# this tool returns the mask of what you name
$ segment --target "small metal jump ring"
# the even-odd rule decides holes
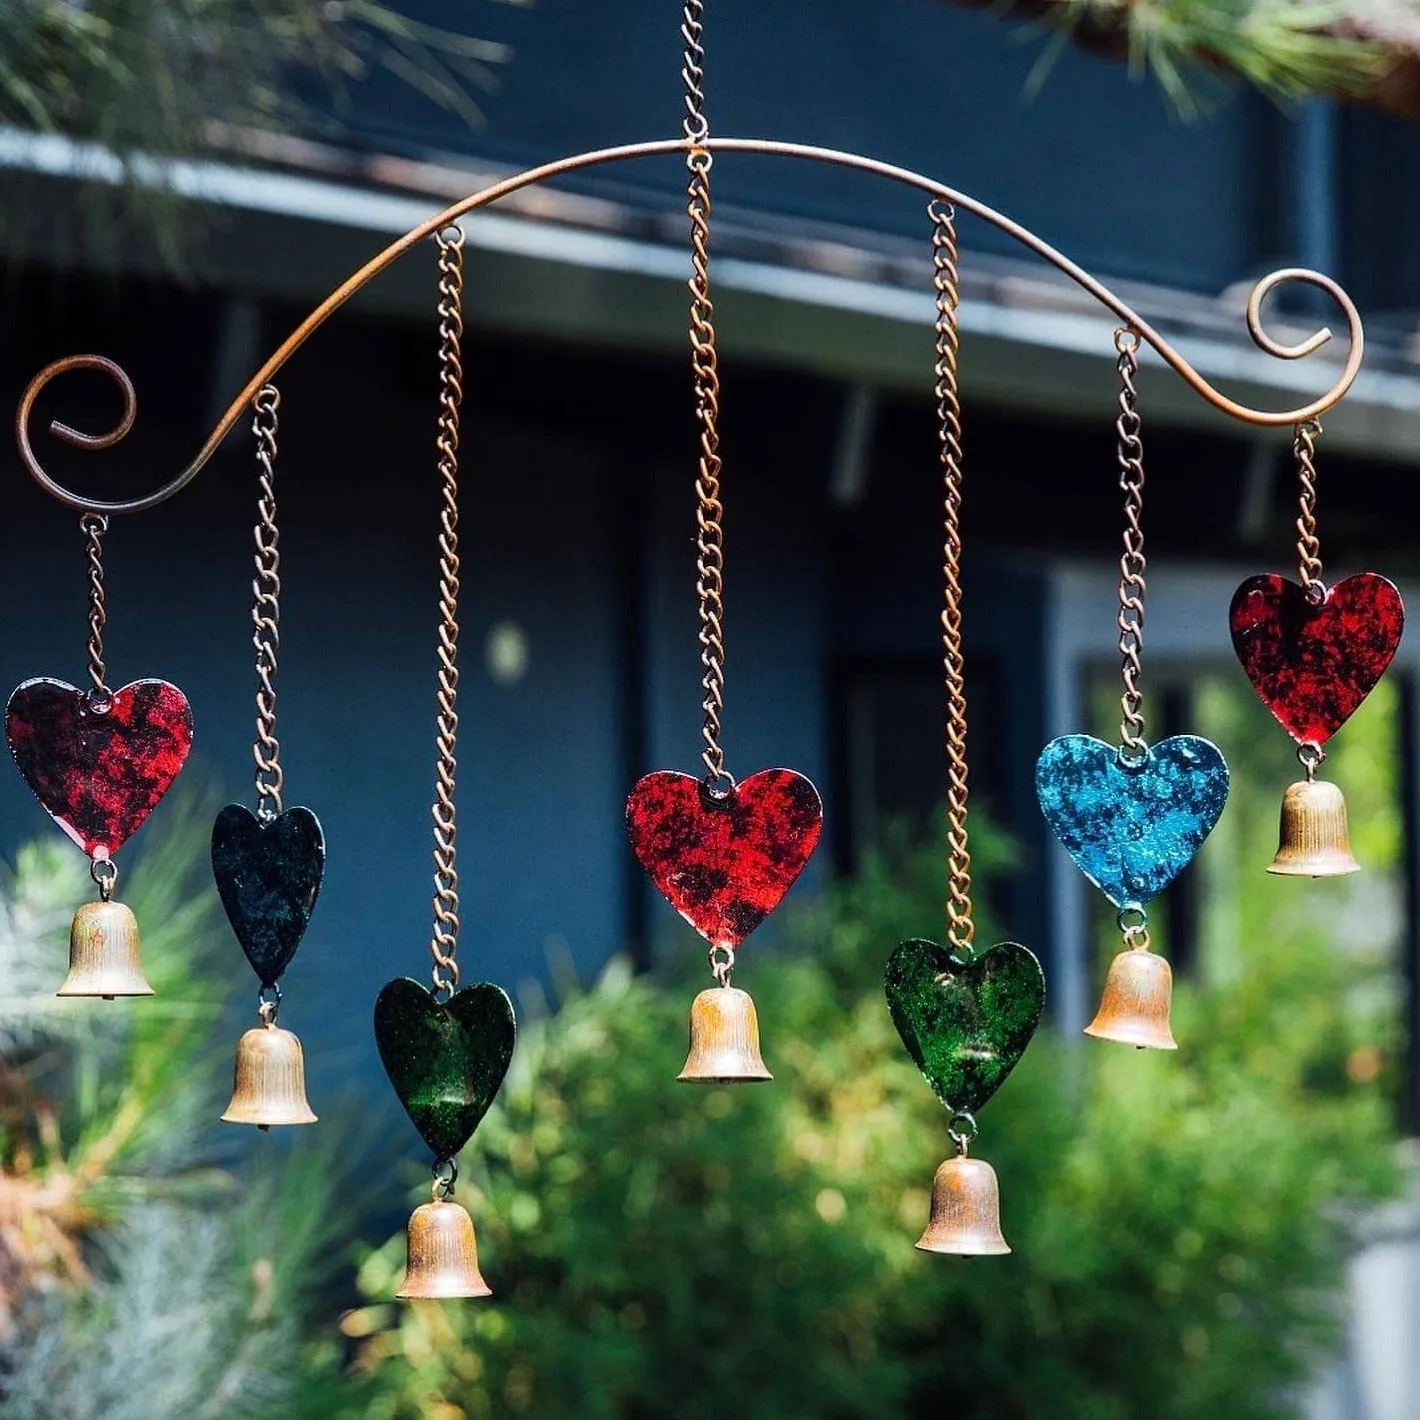
[[[723,799],[731,792],[737,788],[737,779],[727,770],[722,767],[717,770],[707,774],[702,781],[702,787],[709,796],[718,800]]]
[[[1119,931],[1127,936],[1147,929],[1148,917],[1147,911],[1141,906],[1136,904],[1129,904],[1117,911],[1116,922]]]
[[[1314,742],[1305,742],[1298,746],[1297,757],[1304,769],[1309,782],[1314,779],[1316,771],[1327,757],[1321,746]]]
[[[726,944],[717,944],[710,947],[708,957],[711,971],[720,987],[727,988],[734,969],[736,957],[733,948]]]
[[[449,1158],[436,1161],[432,1187],[434,1201],[444,1201],[453,1197],[458,1177],[457,1159]]]
[[[978,1127],[974,1116],[968,1111],[960,1110],[954,1112],[949,1122],[948,1133],[950,1138],[957,1147],[960,1153],[964,1155],[970,1143],[977,1137]]]
[[[258,1014],[265,1025],[274,1026],[282,1000],[282,993],[278,984],[273,983],[260,987],[258,995]]]
[[[1121,767],[1127,770],[1136,770],[1141,768],[1149,761],[1151,750],[1146,742],[1135,756],[1131,751],[1132,746],[1120,745],[1116,751],[1116,760]]]
[[[114,692],[106,685],[92,687],[85,692],[83,702],[83,709],[88,713],[102,716],[107,714],[111,711],[114,700]]]
[[[110,899],[118,878],[118,867],[107,855],[107,850],[98,849],[90,865],[90,877],[99,890],[102,900],[106,902]]]
[[[1115,331],[1114,340],[1116,351],[1121,355],[1134,353],[1138,351],[1141,343],[1139,333],[1130,327],[1121,327]]]

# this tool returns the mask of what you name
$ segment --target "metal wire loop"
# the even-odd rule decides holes
[[[1318,769],[1327,757],[1321,745],[1314,742],[1303,742],[1297,749],[1297,757],[1305,771],[1308,782],[1313,780]]]
[[[947,781],[948,940],[959,956],[970,957],[974,935],[971,865],[967,827],[969,784],[967,756],[967,721],[960,572],[962,545],[960,522],[963,490],[962,426],[958,371],[959,256],[953,207],[936,199],[927,206],[932,226],[933,281],[936,306],[934,384],[943,493],[942,601],[941,624],[946,720],[945,749]]]
[[[258,993],[257,1002],[257,1012],[264,1025],[274,1027],[283,997],[279,984],[273,983],[262,986]]]
[[[1141,521],[1144,483],[1143,448],[1135,378],[1138,368],[1139,333],[1131,328],[1122,328],[1115,333],[1118,384],[1117,451],[1120,490],[1125,494],[1123,552],[1120,560],[1119,607],[1117,622],[1122,669],[1121,722],[1121,759],[1127,764],[1140,764],[1148,753],[1139,685],[1145,621],[1146,562]]]
[[[433,1173],[432,1195],[435,1202],[453,1199],[459,1171],[456,1158],[449,1158],[436,1161]]]
[[[433,960],[432,977],[436,999],[445,998],[457,989],[460,974],[456,958],[460,925],[457,856],[456,772],[460,567],[458,521],[459,423],[463,391],[461,345],[463,330],[463,230],[454,223],[437,231],[439,284],[440,387],[437,447],[440,484],[436,747],[435,790],[432,811],[434,838],[434,918],[430,949]]]
[[[1148,916],[1147,911],[1140,905],[1129,905],[1117,910],[1116,921],[1118,930],[1125,935],[1147,928]]]
[[[979,1131],[974,1115],[968,1111],[958,1110],[953,1113],[949,1122],[948,1131],[949,1137],[957,1147],[960,1156],[965,1156],[971,1142],[976,1138]]]
[[[1317,440],[1323,431],[1320,420],[1312,419],[1298,425],[1294,432],[1293,450],[1299,473],[1299,515],[1296,523],[1299,578],[1309,598],[1316,604],[1325,600],[1327,589],[1322,577],[1323,567],[1317,533],[1316,504],[1317,498],[1315,453]]]
[[[280,561],[275,482],[280,395],[275,385],[265,385],[253,400],[258,480],[257,520],[254,529],[254,565],[252,620],[257,684],[256,701],[256,726],[253,754],[259,819],[267,823],[282,812],[284,779],[276,730],[277,704],[275,685],[280,639]]]
[[[90,863],[90,876],[99,891],[101,900],[106,902],[110,900],[115,889],[119,874],[117,864],[109,857],[106,849],[99,848],[95,853]]]
[[[725,944],[718,944],[710,947],[708,956],[711,972],[720,988],[729,988],[737,956],[733,948]]]

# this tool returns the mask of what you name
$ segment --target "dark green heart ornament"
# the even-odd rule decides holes
[[[505,1077],[513,1055],[516,1027],[512,1004],[505,990],[494,984],[480,983],[459,990],[442,1004],[419,982],[403,977],[389,982],[378,995],[373,1013],[377,1046],[390,1082],[418,1132],[440,1161],[453,1158],[472,1136],[493,1101]]]
[[[885,990],[890,1013],[907,1050],[942,1104],[950,1111],[976,1113],[999,1088],[1026,1049],[1042,1017],[1045,995],[1044,975],[1036,957],[1027,948],[1012,942],[1001,943],[967,960],[958,960],[949,949],[928,940],[913,939],[900,943],[890,955],[885,974]]]

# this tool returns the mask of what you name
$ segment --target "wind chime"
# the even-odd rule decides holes
[[[239,803],[228,804],[217,814],[210,843],[213,874],[228,921],[259,982],[258,1015],[262,1025],[245,1032],[239,1042],[232,1099],[222,1118],[225,1122],[251,1124],[264,1131],[275,1125],[299,1125],[317,1122],[306,1096],[302,1047],[295,1034],[276,1025],[282,994],[279,982],[307,931],[323,878],[326,848],[320,821],[306,806],[283,808],[284,778],[277,735],[275,678],[280,637],[280,558],[275,487],[279,394],[274,386],[265,386],[256,397],[253,432],[257,441],[258,515],[254,530],[255,568],[251,617],[257,681],[255,763],[256,813]]]
[[[890,1014],[908,1052],[950,1117],[947,1133],[958,1151],[936,1169],[927,1228],[915,1246],[924,1251],[961,1255],[995,1255],[1011,1252],[1000,1229],[998,1180],[992,1165],[967,1153],[977,1133],[976,1114],[1002,1084],[1033,1038],[1043,1012],[1046,988],[1040,963],[1026,947],[1005,941],[982,952],[975,951],[968,828],[967,724],[960,575],[962,478],[961,418],[958,387],[958,275],[954,212],[936,200],[928,207],[933,226],[933,264],[936,299],[936,393],[944,493],[944,605],[941,617],[946,696],[948,945],[916,938],[899,943],[888,960],[884,983]]]
[[[1294,741],[1306,778],[1287,787],[1281,808],[1279,846],[1268,872],[1286,876],[1333,877],[1361,870],[1349,847],[1346,804],[1340,787],[1315,777],[1326,756],[1323,746],[1341,728],[1377,684],[1395,656],[1404,628],[1404,606],[1398,590],[1386,577],[1365,571],[1328,587],[1322,579],[1322,562],[1316,528],[1316,445],[1321,423],[1311,420],[1296,426],[1293,448],[1300,484],[1297,549],[1300,585],[1274,573],[1248,578],[1235,592],[1229,614],[1232,641],[1241,664],[1262,702]]]
[[[1080,869],[1114,906],[1125,949],[1112,962],[1099,1011],[1085,1033],[1143,1048],[1175,1049],[1170,1020],[1172,976],[1168,962],[1150,950],[1147,905],[1189,864],[1217,822],[1228,799],[1229,773],[1222,754],[1210,741],[1194,735],[1174,735],[1151,746],[1146,740],[1140,684],[1147,585],[1142,512],[1145,475],[1136,382],[1139,340],[1134,329],[1116,331],[1118,393],[1117,456],[1125,508],[1124,550],[1120,562],[1118,648],[1122,658],[1121,743],[1115,747],[1086,734],[1065,735],[1047,745],[1037,761],[1036,788],[1046,822]]]
[[[44,809],[87,856],[99,900],[80,906],[71,925],[69,971],[57,994],[62,997],[140,997],[154,994],[141,966],[138,924],[130,908],[114,899],[119,873],[114,855],[143,824],[175,780],[190,752],[193,729],[190,707],[182,691],[164,680],[138,680],[115,690],[108,686],[103,640],[107,616],[102,543],[110,525],[107,515],[84,511],[78,522],[85,541],[89,589],[88,687],[81,689],[56,679],[35,678],[14,689],[5,708],[6,741],[22,776]]]
[[[1326,744],[1379,680],[1399,646],[1404,612],[1394,585],[1370,572],[1325,586],[1315,525],[1317,418],[1346,395],[1360,368],[1364,336],[1356,306],[1330,278],[1305,270],[1274,271],[1253,289],[1246,314],[1253,339],[1267,354],[1292,360],[1314,353],[1331,333],[1284,346],[1262,328],[1261,303],[1281,283],[1300,280],[1329,292],[1346,316],[1350,349],[1332,388],[1305,407],[1276,414],[1248,409],[1215,390],[1162,336],[1081,268],[1005,216],[928,178],[870,158],[771,139],[711,138],[704,96],[704,0],[686,0],[683,15],[685,116],[681,136],[574,155],[507,178],[457,203],[388,246],[333,292],[268,360],[228,408],[190,464],[158,490],[120,504],[93,501],[57,483],[35,456],[29,426],[36,399],[53,380],[74,369],[106,373],[124,398],[123,418],[107,433],[82,433],[56,420],[50,433],[77,448],[109,449],[127,435],[137,413],[132,381],[108,358],[85,354],[51,363],[26,388],[15,420],[20,459],[38,486],[78,513],[89,565],[89,687],[42,678],[19,685],[6,705],[6,738],[19,769],[41,804],[87,855],[99,900],[77,911],[63,995],[147,995],[133,914],[114,899],[117,854],[170,787],[191,749],[192,716],[181,690],[155,679],[110,689],[104,655],[103,541],[111,513],[153,509],[185,488],[254,406],[259,468],[253,618],[257,678],[256,811],[235,803],[220,812],[212,833],[213,872],[232,928],[258,979],[258,1027],[242,1036],[228,1119],[265,1127],[312,1122],[299,1041],[277,1025],[281,979],[309,925],[324,871],[324,835],[308,808],[285,809],[274,692],[281,606],[275,480],[278,370],[318,327],[380,272],[429,236],[438,245],[440,345],[438,609],[432,990],[407,977],[388,982],[374,1004],[375,1043],[395,1092],[433,1157],[432,1200],[413,1211],[401,1298],[486,1297],[471,1217],[454,1198],[459,1159],[509,1072],[517,1032],[511,1001],[497,984],[460,985],[456,775],[460,563],[458,490],[463,276],[461,217],[545,180],[623,160],[680,154],[686,162],[691,264],[689,334],[698,440],[696,569],[702,697],[703,776],[660,770],[638,781],[625,807],[631,845],[658,890],[706,941],[713,984],[693,1001],[685,1082],[767,1081],[753,1001],[732,983],[737,951],[779,903],[810,859],[822,831],[822,802],[810,781],[790,769],[766,769],[737,782],[720,743],[725,681],[722,465],[718,426],[720,387],[710,271],[711,175],[716,150],[800,159],[870,174],[929,192],[936,316],[936,394],[944,494],[942,643],[946,694],[947,942],[911,938],[891,951],[884,978],[888,1008],[906,1048],[947,1113],[955,1154],[937,1169],[922,1250],[966,1255],[1004,1253],[996,1172],[970,1153],[979,1114],[1027,1048],[1044,1010],[1044,977],[1035,956],[1013,941],[976,951],[968,831],[967,725],[960,584],[962,475],[956,209],[968,210],[1034,250],[1117,315],[1118,461],[1125,520],[1116,623],[1122,664],[1120,744],[1069,734],[1045,746],[1035,773],[1042,813],[1077,865],[1115,907],[1123,942],[1089,1033],[1143,1047],[1172,1048],[1170,965],[1150,950],[1148,907],[1200,849],[1226,804],[1229,772],[1216,746],[1193,734],[1147,741],[1141,686],[1147,568],[1142,523],[1144,464],[1135,377],[1144,340],[1210,404],[1252,425],[1293,426],[1301,483],[1300,586],[1275,575],[1245,581],[1231,604],[1232,641],[1258,694],[1296,743],[1307,778],[1287,790],[1274,872],[1318,876],[1354,871],[1340,790],[1315,778]]]
[[[678,1080],[696,1083],[742,1083],[773,1079],[761,1056],[757,1015],[750,995],[731,984],[738,948],[777,906],[812,856],[822,829],[822,800],[805,776],[784,768],[765,769],[738,783],[727,769],[720,741],[724,693],[724,545],[718,422],[720,387],[709,265],[712,160],[704,98],[703,0],[687,0],[683,22],[688,192],[691,242],[690,337],[696,417],[700,432],[697,480],[697,591],[703,676],[703,778],[667,770],[647,774],[631,789],[625,817],[633,851],[660,893],[706,941],[714,987],[701,992],[691,1005],[689,1054]]]
[[[516,1031],[513,1005],[503,988],[487,982],[459,988],[458,941],[460,928],[457,853],[456,769],[460,567],[458,527],[458,450],[462,381],[463,231],[455,225],[438,231],[441,393],[437,443],[441,484],[439,547],[439,609],[434,820],[433,990],[410,978],[393,979],[379,993],[373,1012],[377,1048],[394,1091],[434,1157],[432,1199],[415,1210],[408,1225],[408,1263],[399,1299],[484,1297],[492,1294],[479,1269],[473,1221],[454,1196],[458,1173],[457,1158],[490,1108],[512,1061]]]

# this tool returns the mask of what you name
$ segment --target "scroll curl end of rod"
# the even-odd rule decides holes
[[[51,421],[49,432],[57,438],[75,447],[92,451],[109,449],[119,443],[131,430],[137,414],[137,400],[133,382],[120,365],[104,356],[87,354],[71,356],[55,361],[40,371],[28,384],[17,409],[15,425],[18,452],[30,475],[43,489],[62,503],[80,512],[118,512],[130,510],[127,503],[108,504],[80,497],[54,480],[41,465],[32,447],[29,425],[34,404],[46,387],[61,376],[76,370],[92,370],[106,375],[119,390],[123,401],[122,415],[112,428],[102,433],[86,433],[58,420]]]

